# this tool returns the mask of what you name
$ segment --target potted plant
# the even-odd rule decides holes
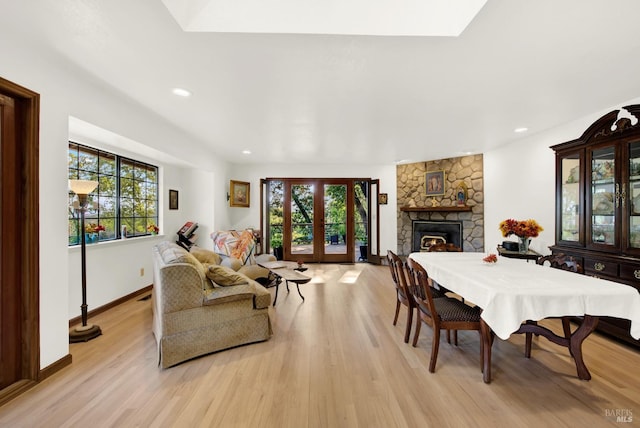
[[[346,225],[345,223],[341,223],[338,227],[338,231],[344,243],[346,244]]]
[[[283,247],[282,238],[281,234],[273,234],[270,241],[270,246],[273,251],[273,253],[277,260],[283,260]]]
[[[363,261],[367,261],[368,253],[368,243],[366,239],[363,239],[363,240],[359,246],[360,252],[360,258],[359,260]]]

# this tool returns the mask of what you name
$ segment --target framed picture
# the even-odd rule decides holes
[[[425,187],[427,196],[443,196],[445,191],[445,174],[443,170],[435,171],[426,172],[425,177]]]
[[[178,191],[176,190],[169,190],[169,209],[172,210],[178,210]]]
[[[250,182],[245,182],[230,180],[230,207],[250,207]]]
[[[378,197],[378,203],[381,205],[386,205],[388,202],[388,194],[386,193],[380,193]]]

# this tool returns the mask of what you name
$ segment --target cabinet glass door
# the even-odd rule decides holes
[[[612,145],[599,149],[593,150],[591,158],[591,232],[591,242],[595,244],[604,245],[616,245],[616,221],[615,214],[619,201],[619,186],[615,181],[616,174],[615,155],[615,149]]]
[[[640,248],[640,141],[630,143],[629,148],[629,159],[628,196],[624,199],[628,204],[629,211],[623,206],[623,212],[629,212],[629,234],[628,239],[629,247],[636,248]],[[625,190],[623,187],[623,194],[627,196]]]
[[[581,159],[579,154],[566,155],[561,160],[561,187],[562,191],[561,208],[561,234],[560,239],[564,241],[578,242],[580,239],[579,233],[580,199],[580,163]]]

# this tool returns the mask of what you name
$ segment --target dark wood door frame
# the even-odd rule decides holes
[[[285,183],[284,190],[284,225],[283,230],[284,244],[284,255],[286,260],[302,260],[306,262],[352,262],[354,258],[354,239],[353,190],[354,179],[324,178],[302,178],[300,179],[282,179]],[[295,185],[314,185],[314,210],[313,233],[314,237],[313,254],[291,254],[291,248],[289,244],[291,240],[291,188]],[[324,196],[325,185],[346,185],[346,205],[347,215],[345,252],[336,254],[326,253],[324,248],[325,244],[325,229]]]
[[[40,374],[39,299],[39,102],[39,94],[4,79],[0,78],[0,95],[12,100],[14,113],[13,125],[14,131],[6,140],[3,132],[10,127],[3,126],[2,151],[0,174],[1,185],[0,212],[0,252],[2,271],[2,287],[11,287],[11,310],[15,310],[19,325],[2,325],[3,333],[8,331],[19,336],[20,348],[17,353],[18,369],[18,380],[0,390],[0,406],[36,383]]]
[[[299,184],[313,184],[317,187],[326,184],[348,184],[347,199],[347,206],[354,207],[354,188],[358,182],[366,183],[368,222],[366,226],[368,239],[370,239],[372,230],[376,230],[376,250],[372,253],[370,245],[367,245],[369,255],[368,262],[377,264],[381,263],[379,236],[380,234],[380,213],[378,200],[379,192],[379,180],[368,178],[297,178],[271,177],[261,179],[260,201],[261,251],[266,252],[272,251],[269,241],[270,231],[269,206],[269,199],[266,195],[269,191],[269,182],[274,181],[280,181],[284,183],[283,196],[283,232],[291,227],[290,219],[287,220],[290,201],[286,196],[287,182],[289,187],[292,183]],[[354,216],[350,215],[347,220],[347,235],[348,261],[354,261],[355,257],[354,247],[355,243],[355,229]],[[330,256],[325,260],[320,258],[318,249],[314,247],[314,255],[295,255],[296,259],[315,262],[322,261],[333,262],[342,260],[331,260]],[[313,204],[318,213],[324,212],[322,198],[318,198]],[[314,236],[324,236],[324,229],[314,229]],[[372,224],[372,208],[376,213],[376,222]],[[285,256],[292,260],[291,252],[285,249]],[[371,187],[375,183],[375,195],[371,194]]]

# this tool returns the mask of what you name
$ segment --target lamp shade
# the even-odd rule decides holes
[[[86,195],[92,192],[98,185],[98,181],[88,180],[69,180],[69,187],[72,191],[78,195]]]

